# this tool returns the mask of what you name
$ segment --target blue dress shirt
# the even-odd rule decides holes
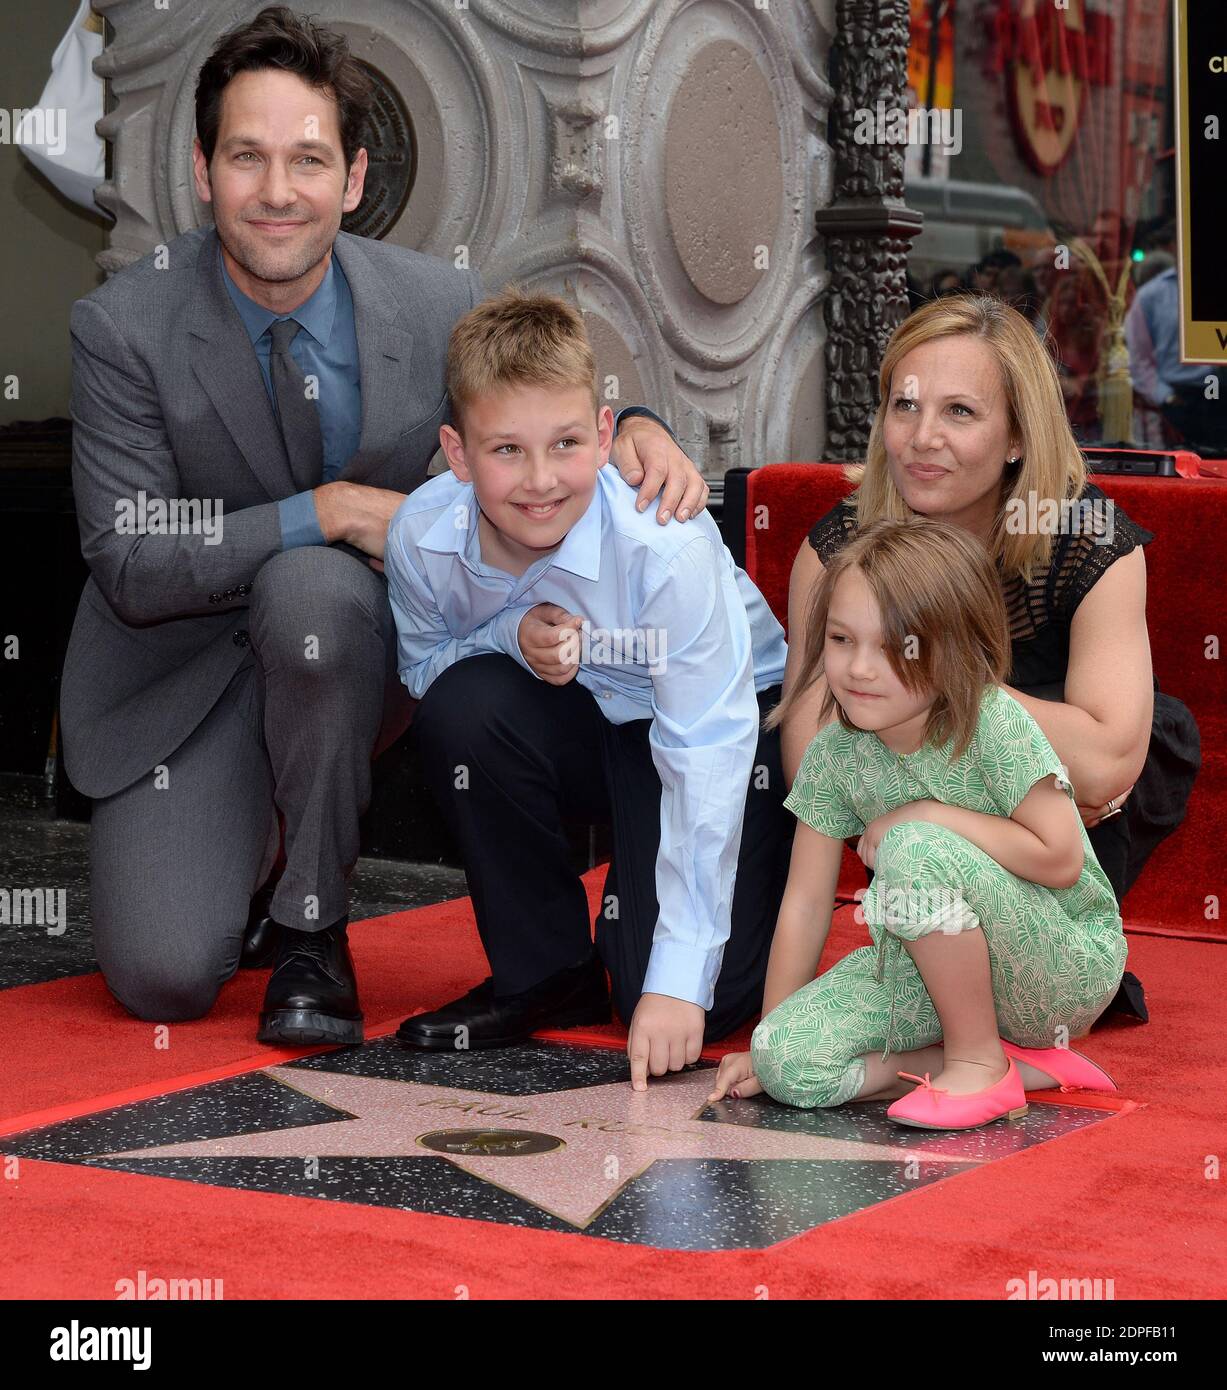
[[[1157,404],[1161,404],[1177,388],[1198,389],[1203,387],[1206,376],[1215,370],[1208,364],[1182,363],[1180,341],[1180,309],[1177,271],[1172,268],[1159,273],[1137,292],[1135,303],[1144,317],[1154,350],[1160,394]]]
[[[430,479],[401,504],[390,525],[384,563],[398,636],[398,671],[409,692],[418,698],[448,665],[481,652],[502,652],[529,669],[518,646],[518,622],[536,603],[551,602],[587,619],[576,680],[592,693],[602,714],[614,724],[651,718],[650,748],[662,785],[660,847],[655,870],[659,915],[643,990],[683,999],[709,1010],[730,926],[730,910],[747,791],[757,744],[760,714],[754,693],[781,682],[787,656],[783,631],[749,577],[735,565],[709,515],[660,526],[653,510],[637,512],[635,491],[609,466],[599,469],[592,502],[555,551],[539,559],[518,578],[482,561],[474,492],[450,473]]]
[[[291,344],[290,352],[304,375],[315,375],[319,384],[318,403],[324,458],[322,483],[336,478],[357,449],[361,432],[361,383],[353,301],[348,283],[334,253],[322,281],[313,294],[290,314],[279,315],[256,303],[239,289],[228,272],[218,249],[223,279],[253,344],[273,409],[277,409],[270,368],[271,324],[281,318],[294,318],[303,327]],[[310,490],[282,500],[279,504],[283,548],[305,544],[325,544]]]

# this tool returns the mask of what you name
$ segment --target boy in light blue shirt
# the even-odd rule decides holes
[[[609,1020],[608,969],[618,1014],[628,1026],[633,1085],[696,1060],[703,1045],[757,1015],[791,834],[777,734],[760,730],[761,716],[778,701],[786,654],[783,631],[752,582],[733,562],[709,516],[663,526],[636,509],[636,494],[605,464],[613,435],[612,412],[597,401],[595,364],[578,312],[560,299],[509,290],[477,306],[454,329],[447,364],[455,426],[439,431],[450,470],[414,491],[391,519],[384,561],[397,628],[400,677],[420,703],[412,727],[432,789],[460,845],[492,978],[438,1011],[406,1020],[397,1036],[423,1048],[490,1047],[523,1041],[533,1030]],[[571,863],[566,821],[610,821],[614,850],[592,946],[586,893]]]

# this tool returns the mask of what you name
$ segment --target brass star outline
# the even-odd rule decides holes
[[[646,1092],[636,1092],[625,1082],[537,1093],[522,1097],[274,1065],[262,1074],[338,1111],[343,1119],[270,1131],[94,1155],[109,1161],[156,1158],[343,1157],[430,1157],[443,1160],[581,1230],[595,1221],[627,1186],[660,1159],[902,1161],[913,1159],[945,1164],[976,1162],[966,1156],[703,1120],[715,1074],[712,1068],[651,1079]],[[545,1153],[523,1153],[493,1157],[440,1151],[420,1144],[421,1135],[444,1129],[489,1133],[492,1128],[529,1130],[555,1136],[563,1144]]]

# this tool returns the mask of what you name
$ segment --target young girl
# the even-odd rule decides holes
[[[872,524],[834,556],[816,590],[801,675],[789,697],[771,716],[774,723],[823,675],[828,685],[819,723],[838,713],[811,741],[786,804],[798,818],[788,881],[773,940],[760,1021],[748,1052],[723,1058],[712,1099],[765,1092],[797,1107],[830,1107],[856,1100],[894,1100],[887,1113],[900,1123],[929,1128],[969,1128],[1026,1111],[1024,1090],[1053,1087],[1116,1090],[1107,1074],[1066,1045],[1088,1030],[1116,993],[1127,953],[1115,896],[1092,851],[1064,769],[1031,714],[1000,688],[1009,660],[1008,623],[997,577],[983,545],[962,528],[916,517]],[[852,835],[873,878],[862,905],[874,945],[860,948],[814,979],[829,928],[844,839]]]

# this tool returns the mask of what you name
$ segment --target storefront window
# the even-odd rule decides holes
[[[914,305],[937,294],[973,289],[1001,297],[1023,313],[1048,344],[1060,371],[1068,417],[1080,443],[1167,448],[1184,443],[1223,455],[1225,442],[1213,439],[1213,423],[1181,405],[1195,379],[1201,393],[1207,368],[1179,364],[1176,305],[1171,13],[1168,0],[1067,0],[912,0],[908,99],[920,118],[909,129],[906,164],[907,203],[926,215],[909,260],[909,291]]]

